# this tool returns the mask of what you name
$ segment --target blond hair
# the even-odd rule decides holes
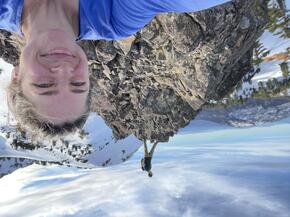
[[[18,123],[20,129],[25,132],[32,137],[43,137],[54,138],[64,136],[77,130],[82,128],[86,121],[89,115],[90,104],[91,100],[91,91],[89,91],[87,102],[87,109],[85,113],[72,122],[66,122],[59,125],[54,124],[41,115],[36,111],[34,106],[24,95],[18,83],[12,81],[7,89],[7,100],[8,106],[15,118]]]

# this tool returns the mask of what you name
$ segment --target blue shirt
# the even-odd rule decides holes
[[[159,13],[170,12],[193,12],[203,10],[230,1],[228,0],[80,0],[79,5],[80,27],[79,40],[85,40],[83,39],[94,40],[102,39],[109,40],[118,39],[127,37],[135,33],[145,26],[151,19]],[[24,0],[0,0],[0,29],[2,29],[22,35],[20,28]]]

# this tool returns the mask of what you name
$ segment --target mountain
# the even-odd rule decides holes
[[[87,54],[91,73],[92,93],[92,106],[91,111],[101,116],[112,130],[116,139],[124,138],[132,134],[141,140],[146,139],[152,141],[165,142],[181,128],[187,125],[198,113],[207,101],[221,98],[230,91],[241,79],[246,74],[253,71],[252,59],[254,46],[257,40],[262,33],[269,19],[267,1],[253,0],[236,0],[217,7],[195,13],[182,13],[160,14],[142,30],[132,37],[117,41],[85,41],[80,44]],[[17,64],[21,44],[8,32],[0,31],[0,56],[6,61],[13,65]]]
[[[226,108],[221,109],[219,108],[203,109],[196,118],[198,120],[205,120],[214,122],[224,124],[235,127],[251,127],[264,125],[270,123],[284,119],[290,117],[290,97],[278,97],[280,98],[264,99],[250,99],[246,102],[244,104],[240,104]]]

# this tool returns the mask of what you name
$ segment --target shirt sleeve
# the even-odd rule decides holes
[[[135,33],[145,26],[153,17],[159,13],[170,12],[194,12],[199,11],[219,5],[231,1],[229,0],[112,0],[111,20],[111,24],[117,36],[121,38],[123,37],[127,37]]]
[[[23,6],[23,0],[0,0],[0,29],[3,29],[12,32],[17,33],[21,36],[20,25],[21,18]]]

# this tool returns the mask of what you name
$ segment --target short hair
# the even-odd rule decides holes
[[[33,137],[41,137],[54,138],[64,136],[70,133],[74,132],[83,127],[89,115],[90,110],[91,98],[91,88],[90,88],[86,104],[87,108],[85,113],[72,122],[65,122],[61,124],[54,124],[41,115],[36,111],[34,106],[24,95],[18,82],[14,82],[12,81],[7,89],[7,101],[9,109],[12,113],[18,123],[19,128],[25,132],[29,135]]]

